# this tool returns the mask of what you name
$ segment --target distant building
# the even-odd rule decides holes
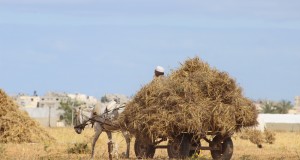
[[[292,110],[291,108],[288,113],[291,114],[299,114],[300,116],[300,96],[295,96],[294,108],[293,106]]]
[[[300,96],[296,96],[295,98],[295,102],[294,109],[295,109],[297,114],[300,114]]]
[[[295,96],[295,107],[300,107],[300,96]]]
[[[259,114],[257,119],[259,123],[260,124],[256,127],[259,129],[263,131],[264,129],[265,128],[269,130],[276,131],[288,131],[299,132],[300,130],[300,116],[299,114],[295,115],[291,114]]]
[[[23,110],[27,112],[29,116],[39,122],[42,126],[49,127],[63,127],[65,126],[63,122],[60,121],[60,116],[63,112],[62,110],[58,110],[53,108],[49,108],[43,107],[45,108],[20,108]]]
[[[83,94],[75,93],[77,94],[72,94],[53,92],[49,92],[47,93],[43,96],[38,96],[35,91],[33,96],[31,96],[24,94],[19,94],[11,97],[16,101],[21,110],[25,110],[29,115],[31,117],[39,122],[44,126],[48,127],[59,127],[64,126],[63,122],[60,121],[60,117],[63,113],[63,111],[57,109],[60,107],[60,103],[63,102],[67,102],[68,100],[72,100],[81,102],[86,104],[87,105],[94,105],[97,103],[97,99],[92,96],[90,96]]]
[[[23,94],[19,94],[15,96],[12,96],[13,100],[15,100],[15,101],[18,105],[18,106],[22,107],[31,108],[35,108],[37,107],[40,100],[40,97],[36,96],[31,96]]]
[[[86,95],[84,94],[76,93],[74,94],[69,94],[67,95],[70,99],[81,102],[85,103],[87,105],[95,105],[97,102],[98,101],[95,97]]]
[[[48,92],[44,96],[40,96],[34,95],[36,96],[31,96],[24,94],[19,94],[15,96],[12,96],[12,97],[17,103],[20,107],[31,108],[49,108],[49,107],[53,108],[57,108],[59,107],[61,102],[68,102],[66,101],[71,100],[78,101],[84,103],[88,105],[94,105],[98,102],[97,98],[83,94],[78,93],[72,94],[62,93],[52,92]]]
[[[61,102],[67,102],[67,101],[69,98],[66,93],[61,93],[50,92],[46,93],[44,96],[43,95],[40,99],[39,103],[37,107],[40,108],[45,108],[43,107],[49,108],[49,107],[57,109],[60,105]]]

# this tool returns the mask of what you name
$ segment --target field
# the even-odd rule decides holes
[[[83,143],[88,144],[88,149],[91,149],[91,145],[92,137],[94,133],[92,129],[90,128],[85,129],[82,134],[79,135],[74,132],[73,128],[49,128],[45,129],[57,140],[53,143],[36,143],[10,144],[0,144],[0,155],[1,159],[15,160],[18,159],[26,160],[41,159],[63,159],[61,160],[70,159],[74,160],[77,159],[89,159],[90,153],[82,154],[73,154],[67,152],[72,148],[74,148],[75,144]],[[238,134],[233,136],[234,149],[233,160],[255,160],[259,159],[264,160],[273,160],[275,159],[280,160],[285,159],[300,160],[300,132],[276,132],[276,139],[274,144],[263,144],[263,148],[259,148],[247,140],[240,139]],[[95,159],[108,159],[107,144],[108,140],[106,135],[104,132],[100,137],[96,145],[96,150]],[[124,139],[120,133],[114,133],[113,136],[114,141],[117,145],[119,155],[119,159],[121,159],[122,152],[124,152],[126,148]],[[168,159],[167,151],[163,149],[157,149],[155,155],[154,159]],[[202,151],[198,158],[199,159],[211,159],[209,151]],[[135,159],[133,148],[134,139],[132,139],[130,157],[130,159]],[[117,159],[116,155],[114,159]]]

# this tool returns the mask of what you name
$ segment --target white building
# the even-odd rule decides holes
[[[60,105],[61,102],[66,102],[69,98],[66,93],[61,93],[50,92],[46,93],[44,96],[43,95],[40,99],[39,103],[37,107],[40,108],[53,108],[57,109]]]
[[[295,99],[295,104],[294,108],[299,115],[300,113],[300,96],[296,96]]]
[[[39,122],[44,126],[49,126],[53,127],[64,126],[61,121],[60,123],[60,117],[63,112],[64,111],[57,109],[60,107],[60,103],[62,102],[66,102],[69,100],[74,100],[85,103],[85,104],[90,105],[94,105],[97,103],[97,99],[92,96],[88,96],[84,94],[72,94],[53,92],[49,92],[47,93],[43,96],[37,96],[36,91],[35,94],[32,96],[27,95],[23,94],[19,94],[15,96],[12,96],[12,97],[20,107],[21,110],[25,110],[29,115],[32,118],[38,121]]]
[[[49,127],[63,127],[65,126],[63,122],[60,121],[60,115],[64,112],[61,110],[59,110],[51,108],[47,108],[43,107],[45,108],[20,108],[23,110],[27,112],[29,116],[39,122],[42,126]]]
[[[295,107],[300,107],[300,96],[295,96]]]
[[[95,97],[86,95],[84,94],[74,93],[76,94],[69,94],[67,95],[70,99],[85,103],[85,104],[90,105],[95,105],[97,103],[97,99]]]
[[[40,100],[40,97],[36,96],[31,96],[23,94],[20,94],[16,96],[12,96],[13,100],[15,100],[15,101],[18,105],[18,106],[22,107],[31,108],[35,108],[37,107]]]
[[[264,129],[265,128],[269,130],[278,131],[300,131],[300,114],[259,114],[257,119],[259,123],[258,128],[259,129],[263,131]]]
[[[300,114],[300,96],[295,96],[294,107],[291,109],[290,109],[288,113],[291,114]]]

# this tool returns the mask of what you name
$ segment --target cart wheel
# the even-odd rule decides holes
[[[173,158],[177,159],[181,158],[185,158],[189,156],[190,148],[191,144],[189,136],[185,135],[180,136],[176,137],[173,141],[169,141],[168,144],[167,150],[169,158]]]
[[[229,137],[228,137],[224,139],[223,140],[222,136],[218,135],[214,137],[212,142],[209,146],[213,148],[219,148],[222,150],[211,150],[211,155],[214,160],[230,160],[232,156],[233,152],[233,143],[231,138]]]
[[[135,141],[134,148],[135,153],[137,158],[153,158],[155,153],[155,146],[153,144],[149,143],[151,141],[144,140],[146,141],[142,141],[142,140],[137,138]]]
[[[191,147],[189,153],[189,157],[193,156],[195,153],[199,155],[200,154],[200,150],[201,144],[200,140],[198,141],[193,141],[191,145]]]

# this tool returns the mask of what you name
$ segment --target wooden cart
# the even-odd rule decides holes
[[[202,135],[194,135],[190,133],[182,133],[177,136],[175,136],[168,138],[163,137],[157,140],[152,140],[148,137],[144,135],[137,135],[134,146],[134,150],[137,158],[153,158],[155,153],[155,149],[167,149],[168,154],[169,158],[182,159],[193,156],[195,153],[199,154],[201,150],[210,150],[212,158],[216,160],[227,160],[231,159],[233,152],[233,143],[231,137],[232,134],[227,134],[223,136],[218,132],[207,132]],[[209,146],[202,146],[201,141],[202,139],[208,142]],[[168,141],[168,145],[161,145],[159,144],[164,141]],[[209,135],[212,138],[208,138]]]

